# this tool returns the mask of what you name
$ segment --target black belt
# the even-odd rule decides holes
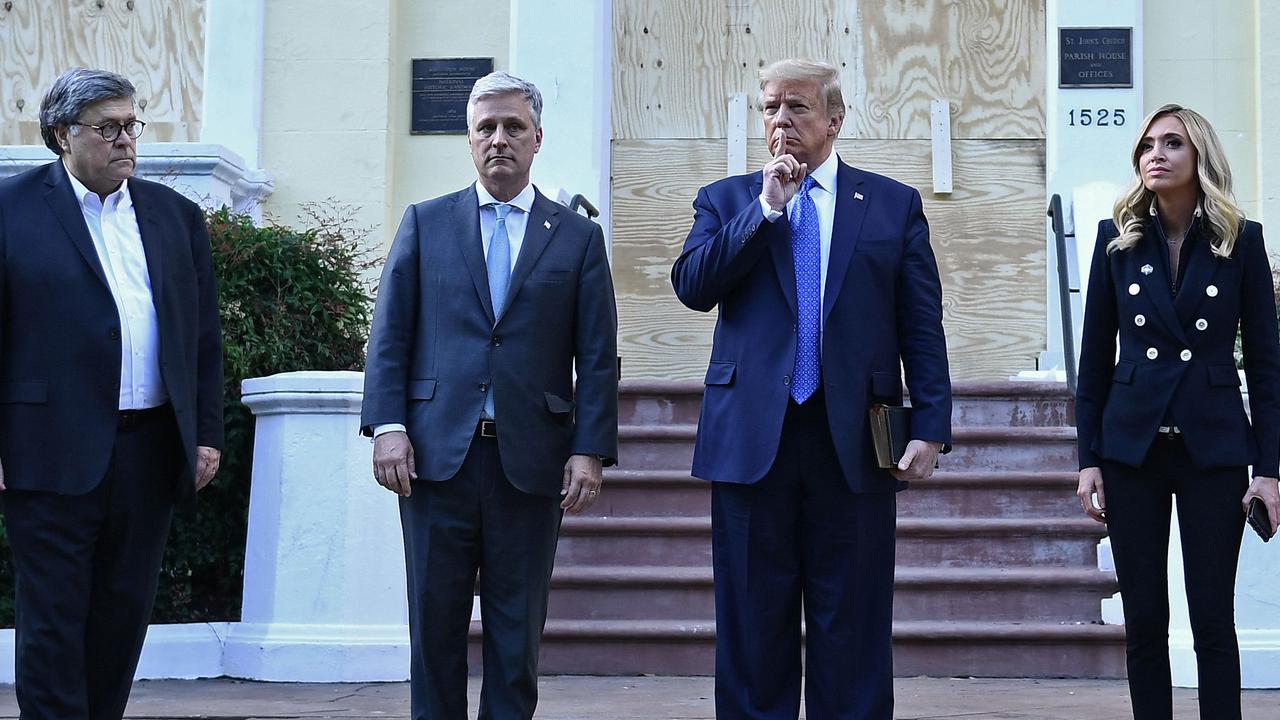
[[[476,428],[476,436],[486,438],[497,438],[496,425],[496,421],[489,419],[480,419]]]
[[[169,411],[170,406],[165,404],[157,407],[142,409],[120,410],[118,413],[118,427],[121,429],[130,429],[158,419]]]

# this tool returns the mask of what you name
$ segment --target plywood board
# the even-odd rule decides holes
[[[1043,141],[959,140],[953,144],[955,190],[949,195],[932,195],[930,141],[841,140],[836,147],[843,160],[867,170],[888,174],[921,190],[944,290],[944,319],[954,379],[995,379],[1033,367],[1045,344],[1045,250]],[[628,378],[701,379],[710,347],[714,316],[684,309],[672,292],[668,274],[692,223],[691,204],[698,188],[725,175],[725,141],[615,141],[614,145],[613,263],[619,306],[619,345]],[[761,143],[751,145],[747,167],[758,168],[767,155]]]
[[[912,3],[845,0],[778,0],[774,2],[688,2],[684,0],[619,0],[614,7],[615,41],[614,135],[616,139],[717,138],[726,136],[726,98],[741,91],[756,97],[759,68],[783,57],[809,57],[829,62],[839,68],[847,115],[842,136],[865,138],[929,138],[930,101],[943,97],[952,103],[954,138],[1043,138],[1045,6],[1036,0],[920,0]],[[762,132],[759,114],[753,108],[748,128],[757,138]]]
[[[199,141],[204,68],[205,0],[13,0],[0,3],[0,144],[43,144],[39,134],[38,112],[40,102],[55,78],[64,70],[78,66],[107,69],[125,75],[136,85],[139,116],[147,122],[146,141]]]

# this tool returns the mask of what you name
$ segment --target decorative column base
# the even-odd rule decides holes
[[[231,626],[223,651],[223,669],[227,676],[269,681],[296,682],[355,682],[402,681],[409,678],[410,646],[407,625],[325,625],[278,623],[236,623]]]

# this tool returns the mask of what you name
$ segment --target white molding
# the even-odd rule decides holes
[[[201,142],[221,144],[233,150],[255,168],[260,167],[263,96],[265,20],[265,0],[208,0],[206,12],[203,105],[201,112]]]

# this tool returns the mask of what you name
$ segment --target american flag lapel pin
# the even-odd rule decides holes
[[[854,192],[854,197],[855,199],[860,201],[865,199],[862,193],[858,192]]]

